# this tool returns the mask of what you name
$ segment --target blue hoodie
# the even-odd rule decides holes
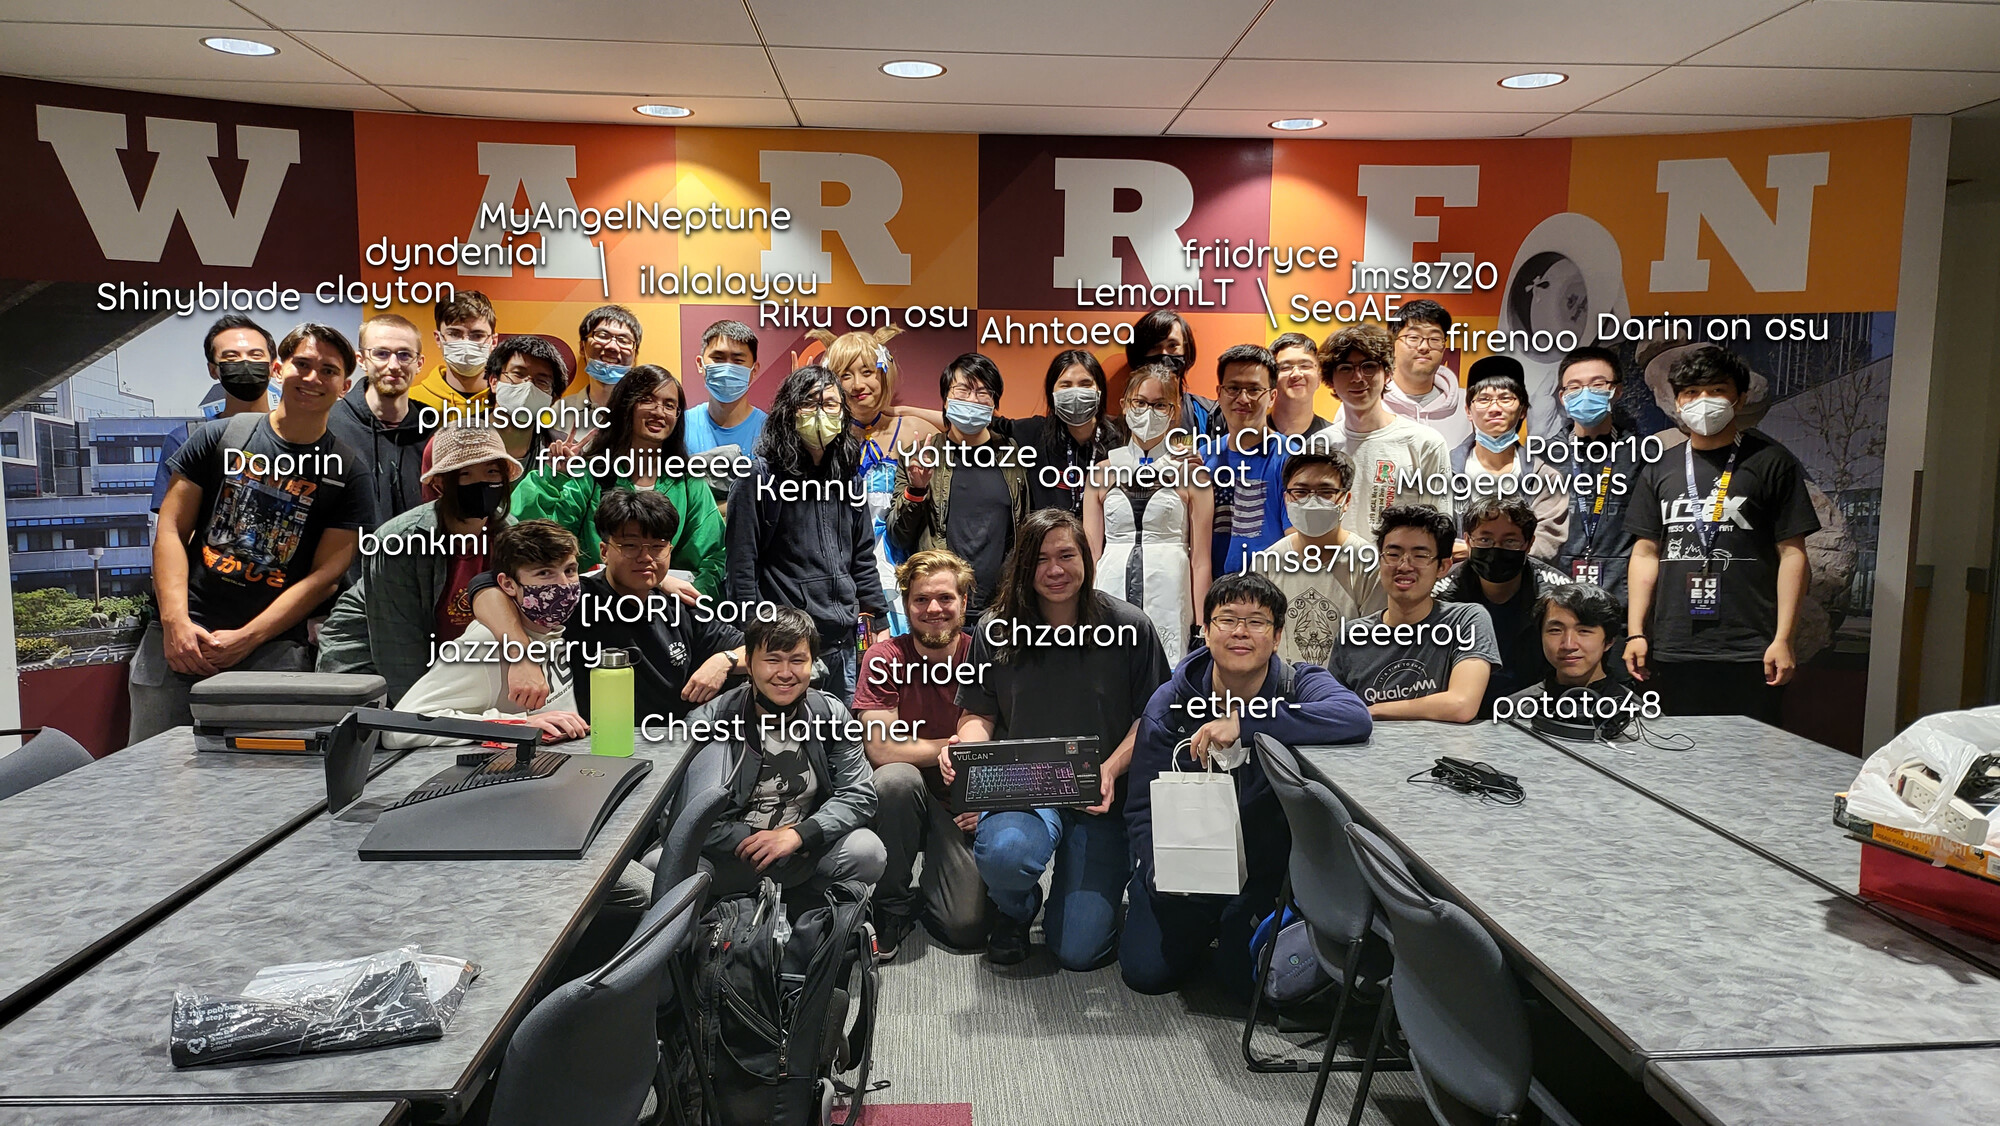
[[[1151,882],[1153,847],[1149,783],[1167,769],[1177,746],[1210,720],[1189,718],[1183,705],[1192,698],[1209,695],[1213,658],[1205,647],[1189,655],[1150,699],[1135,740],[1125,809],[1130,846],[1149,886]],[[1239,720],[1242,743],[1249,748],[1255,735],[1264,733],[1291,747],[1365,741],[1372,732],[1372,718],[1362,701],[1323,667],[1307,663],[1294,664],[1290,707],[1280,707],[1274,717]],[[1239,808],[1247,825],[1253,817],[1284,817],[1253,750],[1248,760],[1234,772]],[[1280,658],[1273,656],[1259,698],[1278,696]],[[1282,869],[1286,857],[1252,855],[1248,858],[1253,880],[1262,868]],[[1203,769],[1184,751],[1179,757],[1182,770]]]

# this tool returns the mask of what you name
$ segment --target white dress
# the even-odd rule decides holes
[[[1185,653],[1192,621],[1191,568],[1187,538],[1188,511],[1177,490],[1170,488],[1145,489],[1129,486],[1107,488],[1104,497],[1104,552],[1097,569],[1096,587],[1140,607],[1153,621],[1170,664],[1177,665]],[[1138,446],[1129,443],[1110,452],[1108,465],[1130,472],[1142,463]]]

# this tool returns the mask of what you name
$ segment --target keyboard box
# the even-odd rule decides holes
[[[1007,740],[955,745],[951,750],[955,776],[950,790],[954,812],[1022,811],[1039,808],[1090,807],[1101,801],[1099,739],[1093,735],[1079,738]]]
[[[1862,844],[1858,893],[1864,898],[1889,904],[1917,915],[2000,942],[2000,850],[1975,847],[1932,834],[1910,832],[1870,822],[1848,814],[1843,797],[1836,799],[1836,822]]]

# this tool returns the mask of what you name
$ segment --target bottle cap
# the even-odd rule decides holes
[[[598,667],[603,668],[631,668],[634,661],[632,650],[625,648],[607,648],[601,651]]]

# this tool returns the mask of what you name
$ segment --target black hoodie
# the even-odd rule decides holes
[[[420,480],[423,448],[431,433],[418,427],[418,406],[413,403],[398,424],[387,426],[375,417],[365,398],[366,382],[363,378],[330,410],[328,428],[362,457],[364,464],[359,467],[370,485],[375,515],[370,530],[398,514],[423,503]]]

